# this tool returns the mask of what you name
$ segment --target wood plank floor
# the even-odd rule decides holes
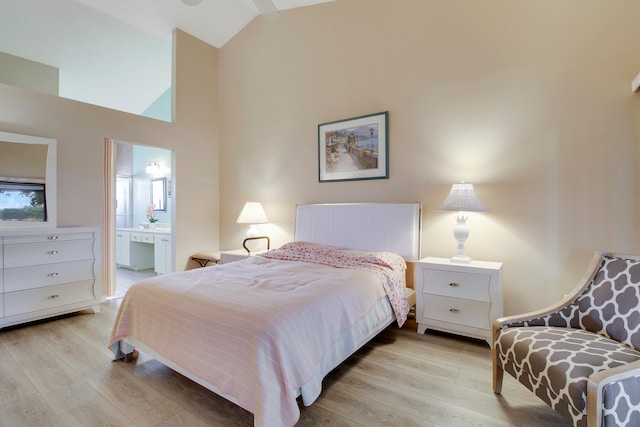
[[[102,311],[97,314],[82,313],[58,319],[0,331],[0,426],[20,427],[25,426],[190,426],[253,426],[252,415],[143,355],[134,363],[112,362],[112,356],[106,345],[120,300],[110,300],[102,304]],[[569,427],[567,423],[512,378],[506,374],[502,396],[494,395],[491,388],[491,354],[487,345],[476,341],[435,334],[417,335],[414,323],[411,319],[403,329],[391,326],[330,374],[324,381],[322,395],[311,407],[303,407],[298,426],[532,426]]]

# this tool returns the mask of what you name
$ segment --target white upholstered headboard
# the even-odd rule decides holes
[[[356,203],[352,204],[318,204],[298,205],[296,213],[295,241],[307,241],[351,249],[382,252],[383,251],[393,252],[402,256],[408,261],[420,260],[421,231],[421,203]]]

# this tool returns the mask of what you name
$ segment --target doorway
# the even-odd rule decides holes
[[[106,251],[105,261],[106,271],[105,295],[109,298],[121,298],[132,284],[143,279],[175,270],[174,227],[175,201],[174,192],[174,152],[170,150],[120,141],[106,140],[107,175],[107,227],[105,227]],[[157,182],[162,182],[164,186],[158,187]],[[159,198],[158,191],[162,192]]]

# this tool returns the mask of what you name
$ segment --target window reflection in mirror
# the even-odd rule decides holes
[[[56,227],[56,222],[56,141],[52,139],[4,132],[0,132],[0,229],[39,227]]]
[[[166,201],[167,197],[166,188],[166,178],[161,178],[151,179],[151,202],[154,206],[154,211],[161,211],[166,212]]]

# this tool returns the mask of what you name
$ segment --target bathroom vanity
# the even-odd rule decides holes
[[[171,271],[171,228],[155,228],[151,229],[139,228],[120,228],[116,230],[116,266],[136,270],[154,269],[157,274],[163,274]]]

